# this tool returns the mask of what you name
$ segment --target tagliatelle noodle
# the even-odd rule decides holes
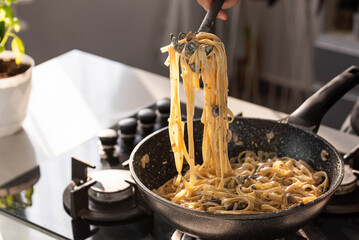
[[[309,202],[315,199],[325,192],[329,185],[328,175],[324,171],[315,172],[305,161],[298,161],[288,157],[281,158],[261,152],[257,154],[249,151],[244,151],[235,159],[228,160],[227,142],[230,138],[229,123],[234,119],[233,114],[227,106],[228,92],[227,63],[224,45],[218,37],[209,33],[191,34],[190,40],[197,47],[192,54],[186,54],[185,50],[178,51],[178,45],[186,43],[188,37],[161,49],[161,51],[170,53],[166,63],[170,68],[171,90],[171,111],[169,119],[169,134],[176,167],[178,175],[154,191],[159,195],[178,204],[195,209],[216,212],[239,214],[278,211]],[[203,164],[195,165],[193,126],[193,120],[195,105],[195,91],[200,91],[200,78],[203,82],[204,103],[201,121],[204,125],[202,146]],[[185,125],[181,118],[179,90],[180,83],[180,66],[186,100],[188,143],[188,150],[185,144],[184,135],[184,129]],[[184,160],[189,164],[189,171],[182,175]],[[212,46],[212,51],[208,51],[208,46]]]

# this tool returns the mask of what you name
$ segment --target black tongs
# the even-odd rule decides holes
[[[213,0],[211,4],[211,6],[209,10],[205,16],[199,28],[198,32],[209,32],[213,33],[213,28],[215,20],[225,1],[226,0]],[[269,0],[268,3],[269,6],[273,6],[276,2],[278,0]]]
[[[211,6],[209,10],[205,16],[199,28],[198,32],[213,32],[213,28],[215,21],[216,18],[219,12],[220,11],[225,0],[213,0]]]

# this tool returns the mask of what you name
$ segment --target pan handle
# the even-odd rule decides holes
[[[337,76],[325,85],[305,101],[304,103],[285,119],[281,120],[281,122],[287,122],[289,123],[313,132],[317,132],[321,121],[326,112],[344,95],[350,90],[357,84],[359,83],[359,68],[355,66],[351,66],[346,70],[342,73]]]

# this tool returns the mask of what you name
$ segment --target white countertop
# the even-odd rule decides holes
[[[170,96],[170,83],[167,77],[157,75],[116,62],[77,50],[73,50],[36,67],[33,74],[33,90],[30,102],[29,113],[24,123],[24,130],[29,136],[41,149],[45,156],[56,156],[85,141],[95,136],[98,130],[108,127],[114,124],[120,119],[136,112],[143,107],[147,106],[159,99]],[[228,102],[230,109],[236,114],[242,111],[245,117],[253,117],[278,120],[285,115],[276,111],[257,105],[230,97]],[[341,152],[347,152],[359,144],[359,138],[351,135],[345,134],[328,127],[321,126],[318,134],[328,140]],[[196,95],[196,106],[203,106],[202,93]],[[181,100],[185,101],[183,89],[180,90]]]
[[[157,75],[116,62],[76,50],[74,50],[48,61],[35,67],[33,74],[32,90],[28,114],[23,125],[23,130],[13,136],[0,138],[0,161],[2,166],[0,170],[0,185],[25,172],[40,163],[66,152],[72,148],[94,137],[100,129],[107,128],[113,125],[120,119],[136,112],[140,109],[153,103],[157,100],[170,96],[170,83],[166,77]],[[282,118],[283,114],[264,107],[229,97],[229,107],[236,114],[243,111],[244,117],[256,117],[276,120]],[[319,134],[331,143],[341,152],[347,152],[359,144],[359,137],[342,133],[336,130],[321,125]],[[27,239],[28,226],[19,222],[14,225],[21,233],[22,239]],[[4,222],[5,214],[0,214],[0,229],[10,224],[16,220]],[[196,98],[196,105],[200,106],[204,105],[200,92]],[[6,234],[2,239],[13,239],[6,231],[0,230],[0,239],[2,234]],[[185,100],[184,93],[181,88],[181,100]]]
[[[14,239],[20,240],[24,239],[29,240],[44,240],[57,239],[56,237],[52,236],[47,233],[44,232],[39,229],[34,228],[33,226],[29,224],[19,220],[0,211],[0,240],[16,240]]]

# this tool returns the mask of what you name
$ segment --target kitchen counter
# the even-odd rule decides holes
[[[0,211],[0,240],[24,239],[35,240],[47,240],[56,238],[41,230],[35,228],[29,224],[25,222],[20,221],[11,216]]]
[[[0,186],[34,168],[39,164],[58,157],[95,136],[99,130],[112,126],[120,119],[135,113],[140,109],[162,98],[170,97],[170,83],[167,78],[77,50],[73,50],[35,67],[33,72],[32,93],[28,113],[23,125],[23,130],[12,136],[0,138],[0,161],[2,166],[0,170]],[[45,239],[51,235],[44,235],[43,231],[34,230],[31,225],[17,220],[5,213],[0,211],[0,239],[12,239],[13,233],[9,233],[8,229],[16,229],[16,235],[27,239],[28,233],[34,234],[38,233],[39,237],[29,239]],[[229,98],[229,107],[236,114],[242,112],[245,117],[255,117],[271,119],[279,119],[286,115],[263,107],[237,99]],[[319,134],[330,142],[341,152],[346,153],[359,144],[359,137],[342,133],[332,128],[320,126]],[[201,92],[196,95],[196,105],[202,107],[203,103]],[[181,89],[181,100],[185,99],[183,89]],[[81,159],[81,151],[77,156]]]
[[[167,77],[160,76],[113,61],[77,50],[76,49],[40,65],[35,68],[33,76],[33,92],[30,100],[29,113],[24,123],[24,129],[31,141],[36,143],[40,150],[43,159],[58,155],[95,136],[98,130],[112,126],[120,119],[136,112],[140,109],[159,99],[170,97],[170,83]],[[230,97],[228,103],[234,114],[243,113],[245,117],[254,117],[272,119],[279,119],[286,115],[270,109]],[[336,146],[339,151],[346,152],[359,144],[359,138],[341,133],[331,128],[321,126],[319,131],[320,135]],[[203,101],[200,92],[196,97],[196,106],[203,106]],[[182,88],[180,93],[182,101],[186,99]],[[340,141],[335,140],[339,138],[344,138]]]

